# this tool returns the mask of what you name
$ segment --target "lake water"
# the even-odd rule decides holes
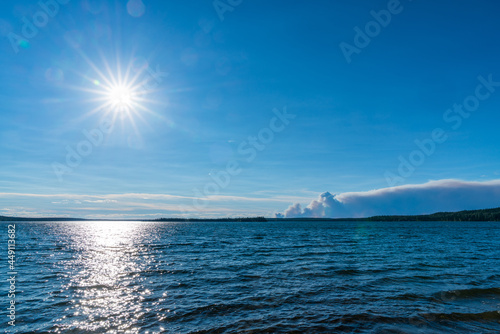
[[[7,241],[7,223],[2,223],[1,290],[2,328],[14,333],[355,333],[500,333],[500,222],[289,222],[245,223],[211,222],[184,223],[120,222],[78,222],[22,223],[16,222],[16,327],[8,326]]]

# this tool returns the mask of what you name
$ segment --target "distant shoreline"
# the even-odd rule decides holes
[[[47,221],[132,221],[155,222],[248,222],[269,222],[292,221],[361,221],[369,222],[384,221],[406,221],[410,222],[421,221],[500,221],[500,206],[499,208],[476,210],[467,210],[455,212],[441,212],[425,215],[398,215],[376,216],[361,218],[307,218],[303,217],[299,218],[276,218],[254,217],[228,218],[170,218],[148,219],[92,219],[56,217],[54,218],[37,218],[15,217],[0,216],[0,221],[30,221],[34,222]]]

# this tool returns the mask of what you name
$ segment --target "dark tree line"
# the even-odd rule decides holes
[[[471,210],[456,212],[440,212],[428,215],[406,216],[377,216],[368,218],[367,220],[372,221],[500,221],[500,208],[493,208],[495,209]]]

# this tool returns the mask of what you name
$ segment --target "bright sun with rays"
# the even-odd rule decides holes
[[[118,85],[110,88],[107,96],[109,104],[113,109],[120,110],[126,110],[132,108],[134,105],[134,101],[136,97],[136,93],[133,88],[125,86]]]
[[[131,62],[123,69],[118,58],[116,61],[116,71],[112,71],[106,59],[102,58],[104,65],[100,68],[93,63],[87,56],[82,55],[90,66],[94,71],[94,77],[83,75],[87,80],[93,84],[93,88],[84,89],[95,96],[89,100],[92,102],[97,102],[95,108],[87,114],[101,113],[104,115],[112,115],[112,119],[129,119],[135,126],[135,118],[143,119],[144,113],[155,113],[145,105],[156,104],[156,102],[146,98],[146,96],[155,91],[151,88],[150,82],[152,78],[147,76],[146,69],[150,66],[145,60],[138,66]]]
[[[114,61],[114,65],[110,66],[107,58],[101,55],[101,66],[97,66],[87,55],[80,53],[92,70],[87,73],[79,73],[88,83],[88,87],[74,87],[89,93],[86,101],[95,105],[88,112],[81,116],[83,118],[96,115],[103,119],[109,120],[113,125],[118,122],[122,125],[123,129],[127,129],[127,135],[131,138],[141,138],[139,122],[147,127],[151,126],[147,120],[151,117],[164,120],[164,116],[149,108],[154,106],[165,107],[165,102],[152,99],[151,95],[160,92],[158,76],[152,76],[149,63],[145,58],[137,57],[132,59],[123,67],[118,55]]]
[[[139,85],[132,80],[118,80],[112,76],[111,79],[105,79],[103,83],[97,80],[93,83],[101,89],[95,92],[101,97],[97,98],[101,103],[98,109],[103,109],[108,112],[117,112],[126,113],[130,116],[146,109],[142,103],[145,101]]]

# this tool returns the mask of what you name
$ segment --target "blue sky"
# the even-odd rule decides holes
[[[325,191],[335,194],[366,191],[409,184],[424,184],[430,180],[492,181],[500,178],[500,157],[498,153],[500,92],[483,86],[481,92],[490,94],[455,128],[456,123],[443,119],[448,109],[474,95],[481,79],[500,82],[498,31],[500,26],[497,16],[500,5],[494,1],[393,1],[218,1],[171,2],[138,0],[122,1],[68,0],[57,2],[45,0],[47,15],[36,0],[0,3],[0,160],[0,215],[104,217],[217,216],[272,215],[297,202],[305,205]],[[417,148],[415,140],[426,141],[435,129],[442,129],[446,138],[410,173],[392,183],[386,175],[399,176],[400,157],[407,160]],[[115,120],[113,130],[73,167],[67,166],[67,146],[75,150],[86,138],[82,131],[96,130],[109,117]],[[394,9],[389,23],[370,33],[370,43],[351,55],[349,63],[340,47],[343,42],[355,47],[356,27],[363,31],[381,10]],[[100,108],[112,98],[105,94],[108,81],[119,81],[121,71],[122,85],[133,85],[132,105]],[[252,148],[249,137],[260,137],[267,139]],[[53,164],[69,168],[57,177]],[[37,31],[29,30],[34,18],[38,23]],[[238,173],[228,174],[228,161]],[[217,185],[211,176],[222,176]]]

